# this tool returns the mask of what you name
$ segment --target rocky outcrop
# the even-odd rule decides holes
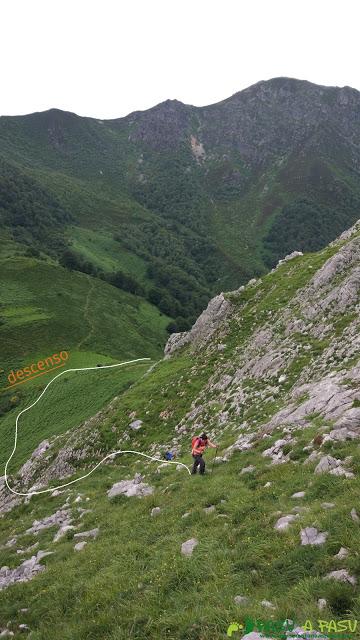
[[[145,483],[142,482],[142,477],[140,474],[136,474],[133,480],[123,480],[117,483],[115,483],[107,493],[108,497],[111,498],[121,495],[124,495],[128,497],[132,497],[134,496],[141,497],[153,494],[154,488]]]
[[[343,467],[342,461],[328,455],[322,457],[320,461],[317,465],[315,469],[315,474],[328,473],[332,475],[343,476],[347,478],[353,478],[354,474]]]
[[[36,534],[40,531],[54,526],[63,527],[71,524],[72,519],[67,509],[60,509],[53,514],[44,518],[40,520],[34,520],[32,526],[26,530],[26,534]]]
[[[285,407],[275,414],[266,426],[267,431],[273,430],[276,426],[289,424],[294,425],[305,425],[309,415],[316,413],[320,414],[326,420],[337,420],[337,424],[341,424],[340,420],[344,418],[349,410],[352,411],[351,415],[356,422],[359,414],[350,409],[358,392],[352,387],[348,387],[343,384],[345,375],[340,373],[336,374],[332,373],[318,381],[298,386],[295,387],[290,395],[289,402]],[[306,396],[306,399],[300,405],[296,401],[302,396]],[[351,372],[347,373],[346,378],[351,378]]]
[[[45,570],[45,566],[40,564],[40,560],[46,556],[51,554],[52,552],[39,550],[35,556],[33,556],[29,559],[24,561],[21,565],[14,569],[9,569],[9,567],[5,566],[0,569],[0,590],[6,588],[12,584],[19,582],[25,582],[30,580],[39,573]]]
[[[198,345],[208,341],[219,326],[227,316],[231,308],[231,304],[225,299],[222,293],[210,300],[207,307],[199,317],[191,329],[187,332],[172,334],[169,339],[165,347],[164,353],[166,358],[170,357],[173,352],[186,344]]]
[[[341,570],[337,570],[333,571],[326,575],[326,579],[330,579],[350,584],[354,587],[356,585],[357,581],[356,577],[349,574],[349,572],[345,569],[339,569]]]

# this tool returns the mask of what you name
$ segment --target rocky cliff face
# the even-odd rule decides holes
[[[255,438],[259,429],[269,435],[275,428],[284,427],[290,432],[300,427],[306,428],[315,415],[325,423],[330,434],[327,439],[341,440],[360,437],[360,303],[360,220],[329,247],[330,257],[317,269],[315,263],[321,255],[303,257],[295,255],[293,261],[282,261],[267,278],[272,282],[265,293],[262,280],[253,280],[237,291],[214,298],[189,332],[171,336],[165,348],[166,357],[176,357],[177,351],[187,344],[194,353],[205,350],[211,356],[217,349],[224,355],[211,378],[193,403],[197,410],[183,419],[177,428],[182,434],[193,431],[197,424],[209,426],[216,434],[224,426],[241,432],[240,441],[248,447],[249,437]],[[291,281],[301,269],[313,276],[281,305],[282,290],[291,289]],[[249,311],[251,324],[248,335],[235,344],[234,333],[249,321]],[[271,419],[246,419],[250,408],[271,413]],[[209,403],[223,407],[216,416],[209,410]],[[275,296],[267,310],[264,303],[271,300],[271,295]],[[248,301],[240,302],[245,295]],[[231,340],[231,349],[226,343]]]
[[[225,153],[230,158],[235,150],[240,153],[243,161],[249,166],[266,166],[271,159],[285,157],[291,152],[305,153],[306,149],[322,149],[326,141],[326,132],[333,128],[337,135],[337,139],[348,145],[347,155],[359,167],[359,149],[358,145],[360,98],[359,92],[349,87],[342,88],[321,86],[289,78],[275,78],[268,81],[261,81],[221,102],[209,106],[196,108],[174,100],[168,100],[145,112],[136,112],[122,119],[112,122],[120,126],[128,125],[131,141],[141,142],[156,150],[168,151],[186,143],[190,148],[190,132],[204,145],[206,157],[210,159]]]

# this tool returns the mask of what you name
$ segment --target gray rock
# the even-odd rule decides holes
[[[303,252],[294,250],[294,251],[287,255],[282,259],[279,260],[277,264],[277,267],[284,263],[289,261],[299,256],[303,256]]]
[[[30,528],[26,530],[26,533],[31,534],[36,534],[40,531],[50,527],[57,526],[62,527],[68,525],[72,522],[72,518],[65,509],[60,509],[53,514],[44,518],[40,520],[35,520]]]
[[[323,266],[319,269],[313,277],[311,283],[314,289],[320,289],[331,282],[337,274],[339,274],[348,268],[357,263],[358,257],[358,252],[359,238],[355,238],[343,246],[340,250],[327,260]]]
[[[107,493],[108,497],[111,498],[120,495],[124,495],[128,497],[134,497],[132,496],[142,497],[147,495],[151,495],[154,491],[154,488],[145,483],[140,481],[140,483],[136,477],[132,480],[123,480],[117,483],[115,483]]]
[[[17,536],[14,537],[8,540],[6,544],[5,543],[5,547],[10,547],[14,546],[17,542]]]
[[[143,421],[139,419],[136,420],[130,423],[129,428],[130,428],[135,431],[139,430],[141,427],[143,423]]]
[[[272,640],[267,637],[266,637],[261,633],[252,631],[252,632],[249,633],[243,636],[241,636],[241,640]],[[237,625],[237,623],[235,623],[233,624]]]
[[[194,548],[198,545],[198,541],[196,538],[192,538],[182,543],[181,548],[181,552],[184,556],[189,557],[192,555]]]
[[[42,551],[38,551],[37,555],[32,556],[30,559],[26,560],[19,566],[14,569],[10,569],[5,566],[0,569],[0,590],[6,588],[12,584],[19,582],[25,582],[30,580],[39,573],[45,570],[45,566],[40,564],[40,560],[46,556],[52,554],[52,552]]]
[[[352,520],[357,523],[360,521],[360,519],[357,513],[355,508],[353,508],[350,513],[351,515]]]
[[[264,607],[267,608],[271,609],[275,609],[276,608],[274,604],[267,600],[262,600],[260,604]]]
[[[151,512],[151,516],[153,517],[159,515],[161,511],[160,507],[156,507],[152,508]]]
[[[241,434],[232,446],[231,444],[225,451],[225,456],[232,453],[234,450],[245,451],[250,449],[254,446],[253,445],[252,441],[255,437],[253,433],[249,434]]]
[[[360,434],[355,432],[344,426],[340,428],[334,429],[328,434],[324,436],[324,442],[328,441],[332,441],[343,442],[347,440],[352,440],[358,438]]]
[[[298,515],[295,515],[291,514],[289,515],[283,516],[279,518],[274,526],[274,529],[279,531],[283,531],[287,529],[291,523],[295,521],[298,517]]]
[[[83,542],[77,542],[79,543],[75,544],[74,549],[76,551],[82,551],[85,547],[87,543],[86,541],[81,541]]]
[[[59,540],[69,531],[75,529],[75,527],[71,525],[64,525],[60,527],[60,528],[53,538],[53,542],[57,542]]]
[[[317,381],[297,386],[293,392],[293,396],[294,402],[287,402],[285,407],[275,414],[268,423],[264,425],[264,429],[271,432],[275,427],[280,426],[292,425],[305,426],[308,416],[314,413],[319,413],[325,420],[330,419],[339,419],[347,410],[351,408],[353,400],[353,391],[341,383],[342,377],[338,373],[334,378],[330,373],[328,375]],[[306,399],[299,405],[297,401],[301,395],[306,395]]]
[[[323,611],[327,606],[327,600],[323,598],[319,598],[321,599],[318,599],[318,607],[319,611]]]
[[[55,490],[51,493],[51,497],[56,497],[62,494],[64,492],[62,491],[61,491],[57,489]]]
[[[337,460],[331,456],[330,455],[326,455],[322,457],[320,461],[316,467],[314,472],[317,474],[323,473],[327,473],[336,468],[339,464]]]
[[[320,532],[314,527],[307,527],[302,529],[300,533],[301,541],[301,545],[319,545],[324,544],[328,535],[328,532]]]
[[[306,465],[310,464],[318,460],[319,456],[320,456],[319,452],[315,451],[314,450],[304,462],[303,464]]]
[[[330,509],[336,506],[335,505],[334,503],[327,502],[323,502],[322,504],[321,502],[321,507],[325,509]]]
[[[329,640],[328,636],[325,636],[323,632],[313,631],[309,632],[309,631],[303,629],[303,628],[299,626],[294,628],[291,632],[289,636],[289,638],[294,638],[294,640],[302,640],[300,639],[309,640],[313,640],[317,638],[319,638],[319,640]]]
[[[248,605],[250,601],[248,597],[238,595],[234,597],[234,600],[235,604],[240,605]]]
[[[283,453],[283,447],[291,442],[291,439],[287,438],[285,439],[280,439],[275,442],[273,446],[268,449],[264,450],[262,454],[263,457],[271,457],[274,464],[285,462],[289,459],[288,456]]]
[[[301,506],[296,506],[292,508],[292,511],[295,513],[304,513],[309,511],[310,510],[309,507]]]
[[[342,467],[340,463],[339,464],[336,468],[332,469],[329,473],[332,475],[339,476],[343,476],[347,478],[354,478],[354,474],[352,472],[348,471]]]
[[[204,512],[208,514],[215,512],[216,509],[215,505],[211,505],[208,507],[204,508]]]
[[[217,383],[212,386],[213,390],[216,390],[223,391],[229,386],[232,381],[233,377],[227,374],[224,374]]]
[[[242,640],[271,640],[270,638],[266,637],[261,633],[255,632],[253,631],[241,637]]]
[[[82,532],[81,532],[74,534],[74,538],[79,539],[86,537],[84,538],[90,538],[90,537],[94,539],[98,536],[99,532],[99,528],[95,528],[90,530]]]
[[[91,513],[92,513],[92,510],[90,509],[85,509],[78,507],[77,509],[80,515],[80,519],[84,517],[86,514]]]
[[[299,491],[301,492],[297,492],[293,494],[292,495],[291,497],[294,499],[301,498],[303,498],[305,495],[305,491]]]
[[[339,418],[335,424],[336,429],[343,428],[348,429],[350,432],[355,433],[355,437],[359,437],[360,425],[360,407],[351,407]]]
[[[156,470],[156,473],[161,473],[161,469],[168,469],[169,466],[167,462],[166,462],[159,464]]]
[[[186,518],[190,516],[190,512],[186,512],[180,517],[185,518]]]
[[[356,577],[350,575],[346,569],[341,569],[339,570],[333,571],[326,575],[324,579],[334,579],[334,580],[350,584],[354,586],[355,586],[357,582]]]
[[[256,469],[257,468],[253,465],[248,465],[250,466],[244,467],[241,471],[241,475],[244,474],[249,473],[253,473]]]
[[[338,559],[343,559],[349,556],[349,551],[347,548],[343,547],[341,547],[338,553],[333,556]]]
[[[39,550],[36,557],[36,560],[39,561],[43,558],[49,555],[51,555],[55,552],[45,551]]]
[[[198,318],[190,331],[174,334],[170,336],[166,344],[164,352],[166,358],[170,357],[173,352],[188,343],[199,346],[208,341],[218,327],[226,318],[229,312],[232,307],[231,303],[226,300],[223,293],[221,293],[210,300],[207,307]]]

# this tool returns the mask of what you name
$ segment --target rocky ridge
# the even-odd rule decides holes
[[[308,427],[311,416],[318,415],[324,420],[321,444],[331,441],[342,441],[360,438],[360,306],[359,302],[360,282],[360,220],[331,245],[336,250],[282,309],[280,305],[274,313],[269,312],[262,323],[239,346],[232,350],[230,361],[225,357],[208,383],[193,402],[193,408],[175,428],[183,435],[206,423],[213,434],[220,433],[224,426],[241,433],[228,452],[237,449],[244,450],[250,448],[260,426],[242,419],[248,406],[279,405],[279,409],[272,412],[271,419],[261,421],[261,433],[268,436],[276,429],[283,428],[285,440],[278,442],[269,453],[277,462],[286,460],[280,449],[290,441],[292,431]],[[166,357],[172,357],[187,343],[194,351],[206,349],[210,354],[215,350],[225,350],[227,337],[236,322],[241,328],[244,306],[236,304],[242,293],[254,289],[253,299],[260,300],[262,280],[251,280],[246,287],[221,296],[228,304],[220,303],[219,296],[210,303],[190,332],[172,336],[165,348]],[[208,399],[211,395],[211,401],[223,407],[217,414],[209,413]],[[295,377],[292,372],[299,358],[304,364]],[[283,278],[287,278],[299,268],[297,262]],[[311,274],[311,264],[306,267]]]

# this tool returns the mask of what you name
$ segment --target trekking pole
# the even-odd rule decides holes
[[[213,460],[211,469],[211,473],[213,473],[214,463],[215,465],[215,459],[217,455],[218,447],[216,447],[215,454]]]

